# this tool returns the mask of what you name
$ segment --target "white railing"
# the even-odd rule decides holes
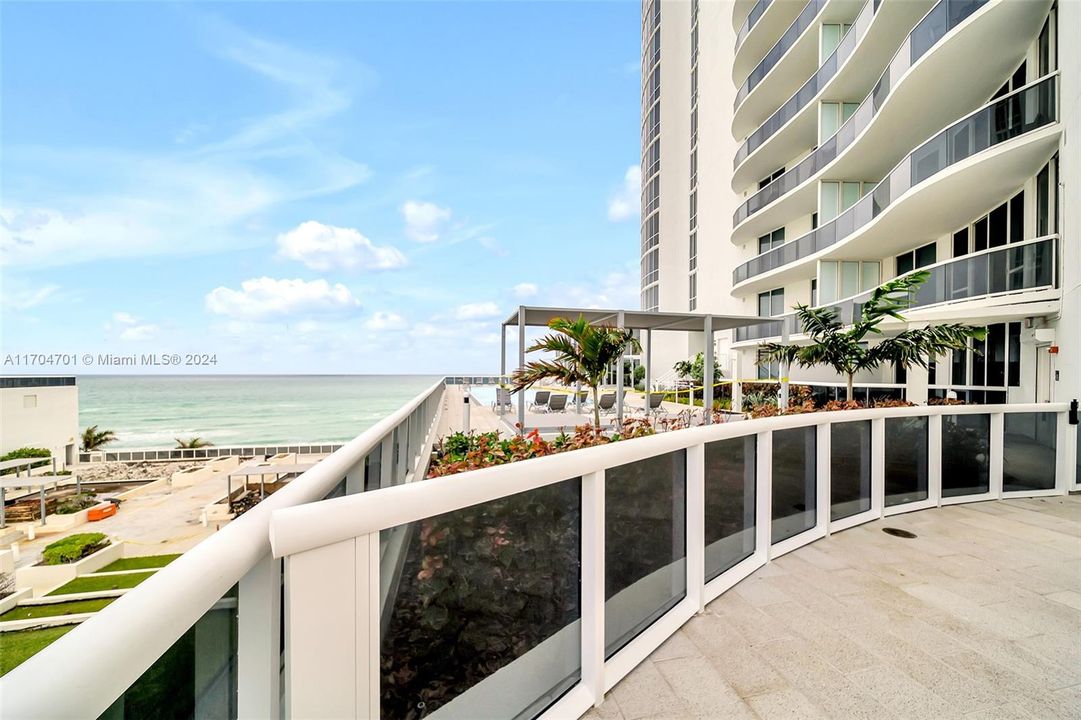
[[[167,696],[168,684],[158,679],[156,702],[189,708],[194,717],[278,718],[279,708],[281,564],[270,556],[269,529],[272,512],[336,496],[400,484],[424,476],[443,405],[443,379],[163,569],[0,679],[0,718],[58,718],[124,717],[125,693],[151,668],[183,641],[192,650],[194,667],[173,668],[192,672],[195,697]],[[128,708],[127,717],[139,715]]]
[[[694,428],[529,460],[359,495],[275,510],[270,526],[274,557],[285,559],[288,717],[394,717],[399,701],[438,718],[577,717],[602,701],[604,694],[708,602],[774,558],[834,532],[890,515],[956,502],[1062,494],[1075,487],[1077,427],[1070,425],[1066,403],[993,406],[920,406],[806,414]],[[396,637],[380,630],[381,597],[379,534],[416,523],[413,564],[405,575],[426,591],[423,602],[404,587],[394,611],[431,610],[438,626],[442,619],[477,620],[471,638],[451,637],[445,646],[454,652],[470,648],[485,627],[500,642],[524,642],[496,661],[488,654],[481,672],[460,668],[461,658],[412,659],[406,670],[384,643]],[[524,525],[507,507],[554,507],[552,492],[562,498],[561,525]],[[519,577],[569,578],[570,594],[540,593]],[[490,606],[477,602],[475,579],[494,572],[501,580]],[[564,536],[571,555],[540,556],[530,531],[557,543]],[[540,632],[531,612],[520,611],[516,603],[566,613]],[[498,538],[512,553],[485,558],[477,538]],[[456,600],[445,601],[421,580],[464,588]],[[414,642],[439,647],[439,631],[431,629]],[[424,690],[394,684],[411,682],[409,676],[434,679]],[[463,551],[431,550],[449,538]],[[606,537],[615,531],[621,540],[608,545]]]

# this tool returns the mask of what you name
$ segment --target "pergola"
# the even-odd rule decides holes
[[[530,327],[546,327],[551,320],[561,317],[575,319],[581,316],[593,325],[610,325],[620,328],[645,331],[644,354],[646,402],[648,408],[651,376],[652,331],[702,332],[705,336],[704,349],[704,378],[714,378],[714,332],[767,322],[776,318],[751,316],[611,309],[520,306],[501,326],[501,375],[507,375],[506,337],[507,327],[518,327],[518,368],[525,365],[525,328]],[[623,363],[619,362],[616,367],[617,421],[622,423],[624,411],[624,392]],[[525,423],[525,393],[519,393],[517,409],[519,432],[523,431]],[[712,407],[714,385],[710,382],[704,382],[704,408]],[[706,423],[712,422],[712,414],[706,412]]]
[[[46,507],[45,489],[50,485],[58,487],[62,479],[67,478],[55,475],[57,466],[56,458],[51,457],[21,458],[0,462],[0,471],[15,469],[14,476],[10,475],[0,476],[0,528],[6,527],[6,493],[9,488],[39,488],[40,516],[41,525],[45,525]],[[42,462],[51,463],[54,475],[48,476],[31,476],[31,466]],[[77,493],[81,493],[81,486],[79,476],[75,475]],[[22,476],[23,469],[27,470],[26,475]]]

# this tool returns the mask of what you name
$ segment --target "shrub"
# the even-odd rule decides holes
[[[15,590],[14,583],[14,579],[12,575],[4,572],[0,572],[0,599],[12,594]]]
[[[55,565],[73,563],[108,545],[108,538],[103,533],[82,533],[69,536],[48,545],[43,551],[43,565]]]
[[[42,448],[22,447],[0,456],[0,462],[9,460],[31,458],[41,457],[42,458],[49,458],[52,454],[50,450]],[[41,462],[31,464],[30,467],[40,467],[48,464],[46,460]],[[15,468],[11,468],[0,472],[0,474],[15,474]]]
[[[58,501],[56,506],[55,513],[60,514],[72,514],[97,504],[97,500],[93,492],[85,492],[67,497]]]

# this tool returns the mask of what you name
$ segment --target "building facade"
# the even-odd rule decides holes
[[[718,354],[740,378],[776,378],[782,369],[756,364],[759,344],[787,337],[795,343],[806,338],[791,312],[796,303],[836,308],[842,319],[851,319],[872,289],[892,278],[921,268],[932,273],[907,315],[908,326],[931,322],[964,322],[989,328],[987,338],[967,351],[937,358],[930,370],[886,368],[857,377],[857,383],[895,385],[915,401],[950,394],[975,402],[1061,401],[1077,397],[1081,388],[1081,243],[1079,206],[1071,197],[1081,186],[1081,153],[1069,143],[1080,129],[1081,52],[1065,30],[1081,27],[1081,4],[1048,0],[767,0],[749,1],[652,0],[643,7],[643,127],[643,308],[775,316],[779,319],[718,338]],[[831,370],[791,368],[792,381],[840,382]],[[687,356],[698,349],[672,342],[666,353]]]
[[[78,389],[75,376],[58,377],[6,376],[0,378],[0,455],[25,447],[49,449],[59,466],[74,464],[79,441],[78,408]]]

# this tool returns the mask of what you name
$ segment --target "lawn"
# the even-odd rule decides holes
[[[80,613],[96,612],[112,602],[115,598],[104,598],[102,599],[91,599],[54,603],[43,605],[30,605],[16,607],[0,615],[0,622],[59,616]]]
[[[54,590],[47,595],[51,596],[108,590],[133,588],[155,573],[152,571],[144,572],[115,575],[96,576],[91,574],[77,578]]]
[[[181,555],[179,554],[163,554],[119,559],[94,572],[99,573],[156,568],[160,568],[170,563]]]
[[[15,631],[3,633],[0,645],[0,675],[4,675],[32,656],[75,627],[75,625],[68,625],[34,630]]]

